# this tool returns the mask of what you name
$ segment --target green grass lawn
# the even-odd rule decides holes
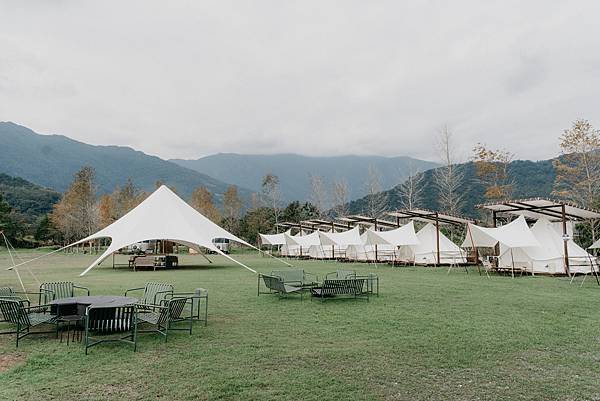
[[[368,301],[347,299],[322,303],[296,297],[281,300],[273,295],[256,296],[256,275],[218,256],[210,266],[198,256],[181,256],[186,267],[173,271],[139,272],[100,266],[84,277],[77,277],[93,257],[60,254],[33,263],[31,268],[40,281],[71,280],[90,288],[93,294],[123,294],[126,288],[142,286],[146,281],[166,281],[185,291],[201,286],[210,290],[209,326],[195,325],[193,335],[176,331],[166,344],[155,334],[141,335],[136,354],[126,345],[102,345],[91,349],[87,357],[78,343],[67,345],[47,335],[26,337],[16,351],[13,334],[0,336],[0,400],[454,400],[600,400],[600,288],[589,278],[582,288],[561,278],[537,277],[508,278],[495,276],[488,278],[456,271],[448,275],[445,269],[407,268],[311,261],[292,261],[294,265],[321,276],[338,268],[378,273],[381,280],[381,295]],[[250,253],[236,256],[262,273],[281,266],[277,261]],[[0,254],[0,285],[19,286],[15,274],[4,269],[11,264],[6,252]],[[32,290],[36,284],[24,267],[20,274]],[[41,253],[23,251],[24,259]]]

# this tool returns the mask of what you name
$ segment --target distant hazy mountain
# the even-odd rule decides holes
[[[349,189],[349,199],[355,199],[364,196],[369,166],[373,166],[380,173],[382,189],[390,188],[406,179],[411,171],[422,171],[438,166],[434,163],[406,157],[352,156],[326,157],[310,157],[293,154],[255,155],[246,155],[226,153],[222,153],[193,160],[185,160],[177,159],[171,160],[180,165],[203,173],[223,181],[230,182],[257,191],[261,191],[261,179],[268,173],[272,173],[278,176],[280,180],[280,189],[285,200],[308,200],[310,195],[310,186],[309,175],[321,176],[324,180],[327,192],[331,193],[332,182],[343,178],[347,181]]]
[[[537,161],[517,160],[510,163],[509,173],[514,181],[513,198],[552,197],[551,194],[555,176],[552,160]],[[458,166],[465,173],[465,178],[460,190],[463,195],[463,208],[462,213],[473,217],[478,217],[478,210],[474,206],[486,202],[484,195],[485,189],[476,176],[474,163],[470,162]],[[420,206],[430,209],[443,211],[438,203],[438,191],[435,184],[434,175],[434,170],[424,171],[424,178],[422,182],[422,201]],[[397,187],[385,192],[389,210],[402,209],[402,202],[400,193]],[[367,207],[367,198],[363,197],[350,203],[349,208],[352,213],[363,213]]]
[[[61,192],[65,191],[73,180],[73,175],[82,167],[87,165],[96,168],[98,186],[101,193],[110,192],[118,185],[124,184],[128,177],[132,178],[137,186],[147,191],[154,191],[156,181],[161,181],[174,188],[185,198],[189,198],[193,189],[199,186],[205,186],[216,195],[217,202],[229,185],[206,175],[127,147],[113,146],[95,146],[76,141],[61,135],[40,135],[25,127],[9,122],[0,122],[0,173],[21,177],[32,182]],[[249,191],[239,188],[243,197],[249,197]]]

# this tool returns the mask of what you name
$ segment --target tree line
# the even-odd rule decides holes
[[[250,242],[255,242],[259,232],[279,231],[279,224],[283,221],[297,222],[308,219],[341,217],[348,215],[349,191],[347,183],[343,178],[327,185],[322,177],[310,175],[310,197],[308,201],[284,204],[280,190],[279,176],[270,172],[262,178],[262,192],[253,194],[249,200],[241,199],[236,186],[231,185],[218,201],[207,187],[201,186],[193,191],[189,204],[214,222]],[[50,213],[41,220],[35,232],[35,239],[40,243],[69,243],[89,235],[117,220],[144,200],[149,195],[137,187],[131,178],[122,186],[116,187],[112,193],[98,196],[94,168],[85,167],[76,173],[70,186]],[[600,204],[600,133],[587,120],[576,120],[560,137],[560,155],[554,162],[555,180],[552,195],[570,201],[587,208],[598,208]],[[462,214],[465,201],[463,187],[465,180],[464,165],[458,153],[455,134],[445,125],[439,130],[435,144],[440,165],[432,173],[439,211],[454,214]],[[475,166],[476,179],[485,188],[484,197],[491,202],[510,199],[513,193],[515,178],[511,170],[514,154],[504,149],[493,149],[479,142],[473,148],[470,160]],[[390,207],[389,192],[382,188],[380,175],[376,168],[369,166],[364,190],[366,194],[362,214],[371,217],[383,217]],[[409,177],[394,188],[401,207],[407,209],[423,207],[423,187],[424,173],[409,171]],[[19,225],[11,208],[0,194],[0,228],[8,237],[19,240]],[[591,240],[596,240],[597,224],[593,222],[581,228]]]

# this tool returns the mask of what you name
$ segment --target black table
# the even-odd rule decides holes
[[[134,304],[138,302],[138,299],[133,297],[117,296],[80,296],[76,297],[72,297],[59,299],[48,302],[51,306],[51,313],[61,316],[72,315],[77,315],[81,316],[85,315],[85,311],[88,306],[101,307],[120,307]]]

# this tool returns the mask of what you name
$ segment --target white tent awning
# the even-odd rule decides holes
[[[414,222],[411,220],[410,222],[403,226],[393,230],[387,231],[374,231],[370,229],[366,231],[367,235],[367,243],[373,245],[390,245],[397,246],[416,245],[420,244],[414,229]]]

